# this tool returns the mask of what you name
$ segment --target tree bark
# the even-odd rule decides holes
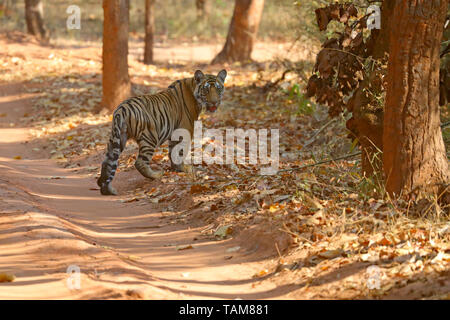
[[[398,195],[417,195],[423,192],[441,192],[450,179],[449,169],[440,125],[439,106],[439,75],[440,59],[439,54],[444,24],[448,6],[448,0],[396,0],[394,10],[390,41],[390,52],[388,72],[388,83],[385,107],[383,143],[384,142],[383,163],[386,180],[386,190],[391,194]]]
[[[44,25],[43,14],[43,5],[41,0],[25,0],[25,16],[27,28],[28,33],[34,36],[42,41],[48,41],[49,35]]]
[[[450,21],[444,30],[443,39],[443,43],[446,43],[441,48],[441,59],[440,80],[440,105],[443,106],[450,104]],[[447,20],[450,20],[450,14],[447,18]]]
[[[103,40],[103,51],[102,55],[103,63],[102,83],[103,89],[102,107],[112,110],[121,102],[125,99],[129,97],[131,88],[128,71],[128,36],[129,14],[129,0],[103,0],[104,19]]]
[[[155,29],[154,24],[154,0],[145,0],[145,41],[144,60],[144,64],[153,64],[154,60],[153,55],[154,29]]]
[[[212,61],[213,64],[217,63],[232,62],[238,61],[243,62],[251,60],[251,54],[262,15],[264,4],[264,0],[236,0],[233,16],[230,25],[226,42],[222,50]]]
[[[206,18],[208,14],[207,5],[208,0],[196,0],[197,17],[197,21],[201,21],[205,19]]]

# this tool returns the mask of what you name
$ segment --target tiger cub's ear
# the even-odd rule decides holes
[[[201,70],[196,70],[194,76],[194,78],[197,84],[198,84],[203,80],[205,76]]]
[[[220,71],[217,76],[222,82],[223,84],[225,81],[225,79],[227,75],[227,71],[224,69]]]

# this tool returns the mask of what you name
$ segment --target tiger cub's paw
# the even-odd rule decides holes
[[[139,159],[135,162],[135,166],[138,171],[145,177],[151,179],[158,179],[162,177],[164,173],[163,171],[154,171],[146,164],[140,159]]]
[[[100,188],[101,194],[104,195],[117,195],[117,191],[110,185],[112,184],[102,184]]]

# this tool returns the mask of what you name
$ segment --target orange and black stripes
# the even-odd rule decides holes
[[[209,75],[204,75],[201,71],[197,70],[194,77],[175,81],[167,90],[151,95],[146,95],[130,98],[120,104],[113,113],[112,132],[107,148],[106,157],[102,164],[101,175],[97,182],[101,189],[101,193],[105,195],[117,194],[111,184],[116,171],[120,154],[124,149],[128,139],[135,139],[139,146],[139,153],[135,165],[136,169],[144,176],[150,178],[158,178],[162,173],[153,171],[149,165],[151,159],[156,148],[170,138],[174,130],[182,127],[192,133],[194,123],[198,118],[199,114],[204,106],[210,111],[214,111],[220,103],[224,89],[223,85],[227,73],[223,69],[217,76]],[[170,144],[170,149],[175,145]]]

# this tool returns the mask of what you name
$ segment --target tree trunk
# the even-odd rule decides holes
[[[264,0],[236,0],[233,16],[230,25],[225,45],[221,52],[213,59],[212,63],[234,62],[237,61],[243,62],[251,60],[251,54],[262,15],[264,4]]]
[[[443,41],[444,45],[441,48],[441,59],[440,80],[440,105],[443,106],[450,104],[450,21],[444,31],[443,37]],[[450,19],[450,15],[447,18],[448,21]]]
[[[154,0],[145,0],[145,41],[144,60],[144,64],[153,64],[153,52],[154,30]]]
[[[411,195],[418,194],[422,191],[429,192],[441,192],[444,186],[449,183],[450,175],[440,126],[439,105],[439,75],[440,59],[439,54],[444,24],[448,6],[448,0],[396,0],[395,4],[390,41],[390,54],[387,80],[388,84],[385,108],[383,141],[384,145],[383,162],[386,181],[386,189],[390,194],[401,195]]]
[[[41,0],[25,0],[25,16],[27,28],[28,33],[35,36],[37,38],[42,41],[48,41],[49,36],[47,31],[44,25],[43,18],[43,5]]]
[[[197,17],[197,21],[201,21],[205,19],[206,18],[208,14],[207,7],[207,0],[196,0]]]
[[[128,35],[129,13],[129,0],[103,0],[104,18],[103,41],[103,51],[102,55],[103,63],[102,83],[103,87],[103,92],[102,107],[112,110],[121,102],[125,99],[129,97],[131,89],[128,71]]]

